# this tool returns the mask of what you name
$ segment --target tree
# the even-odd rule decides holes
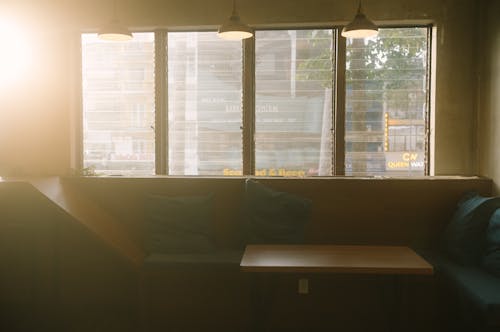
[[[427,84],[427,72],[428,28],[410,27],[408,28],[381,28],[377,37],[366,39],[348,39],[346,47],[346,152],[352,156],[351,169],[352,174],[363,174],[376,172],[385,173],[383,149],[384,138],[383,134],[384,113],[390,114],[390,119],[414,120],[417,125],[424,125],[428,89]],[[300,73],[307,78],[325,82],[327,72],[323,71],[325,61],[331,58],[332,51],[326,48],[314,58],[303,61],[299,66],[310,71]],[[312,36],[308,42],[312,47],[325,42],[325,38],[324,34]],[[367,169],[369,163],[376,165],[378,162],[378,170]],[[323,82],[325,88],[330,87]]]

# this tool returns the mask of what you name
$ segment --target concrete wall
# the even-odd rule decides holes
[[[500,1],[494,0],[484,0],[481,10],[482,58],[480,69],[481,80],[480,89],[480,107],[478,132],[479,150],[479,170],[481,174],[490,177],[494,180],[494,188],[497,194],[500,193],[500,99],[500,21],[497,16],[500,11]]]
[[[29,69],[29,75],[19,75],[16,81],[0,88],[0,176],[17,175],[67,175],[73,166],[75,147],[78,142],[75,121],[79,113],[80,88],[78,84],[79,63],[78,36],[81,31],[94,31],[111,17],[112,1],[89,0],[6,0],[0,4],[1,17],[11,17],[26,31],[32,50],[33,60]],[[476,139],[477,71],[477,22],[479,6],[474,0],[379,0],[365,0],[363,4],[367,15],[379,23],[434,22],[437,28],[437,59],[435,133],[435,175],[471,175],[477,173]],[[193,26],[216,27],[227,18],[231,9],[231,0],[118,0],[118,17],[134,29],[146,29],[158,27],[186,27]],[[239,10],[243,19],[255,27],[279,24],[293,26],[304,24],[342,24],[351,19],[356,9],[355,1],[343,0],[310,0],[306,2],[298,0],[240,0]]]

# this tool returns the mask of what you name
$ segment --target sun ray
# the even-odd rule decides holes
[[[17,82],[27,74],[28,68],[32,60],[32,54],[30,45],[26,34],[20,26],[14,21],[8,18],[0,17],[0,47],[2,51],[0,53],[0,88],[4,88],[4,87]]]

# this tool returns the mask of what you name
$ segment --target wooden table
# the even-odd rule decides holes
[[[247,245],[240,266],[242,272],[291,273],[352,273],[356,274],[427,275],[433,274],[433,267],[410,248],[401,246],[375,246],[353,245]]]
[[[389,322],[388,330],[395,331],[404,331],[402,324],[404,313],[400,307],[402,302],[401,287],[401,276],[412,275],[433,275],[433,267],[410,248],[402,246],[376,246],[354,245],[247,245],[240,264],[241,271],[253,274],[253,313],[254,331],[264,331],[266,319],[266,301],[270,301],[272,289],[263,289],[262,284],[259,284],[257,276],[275,275],[280,273],[313,274],[317,273],[370,274],[394,276],[393,299],[389,314]]]

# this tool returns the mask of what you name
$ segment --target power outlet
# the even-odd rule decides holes
[[[309,292],[309,283],[307,278],[300,278],[298,282],[298,293],[301,294],[308,294]]]

